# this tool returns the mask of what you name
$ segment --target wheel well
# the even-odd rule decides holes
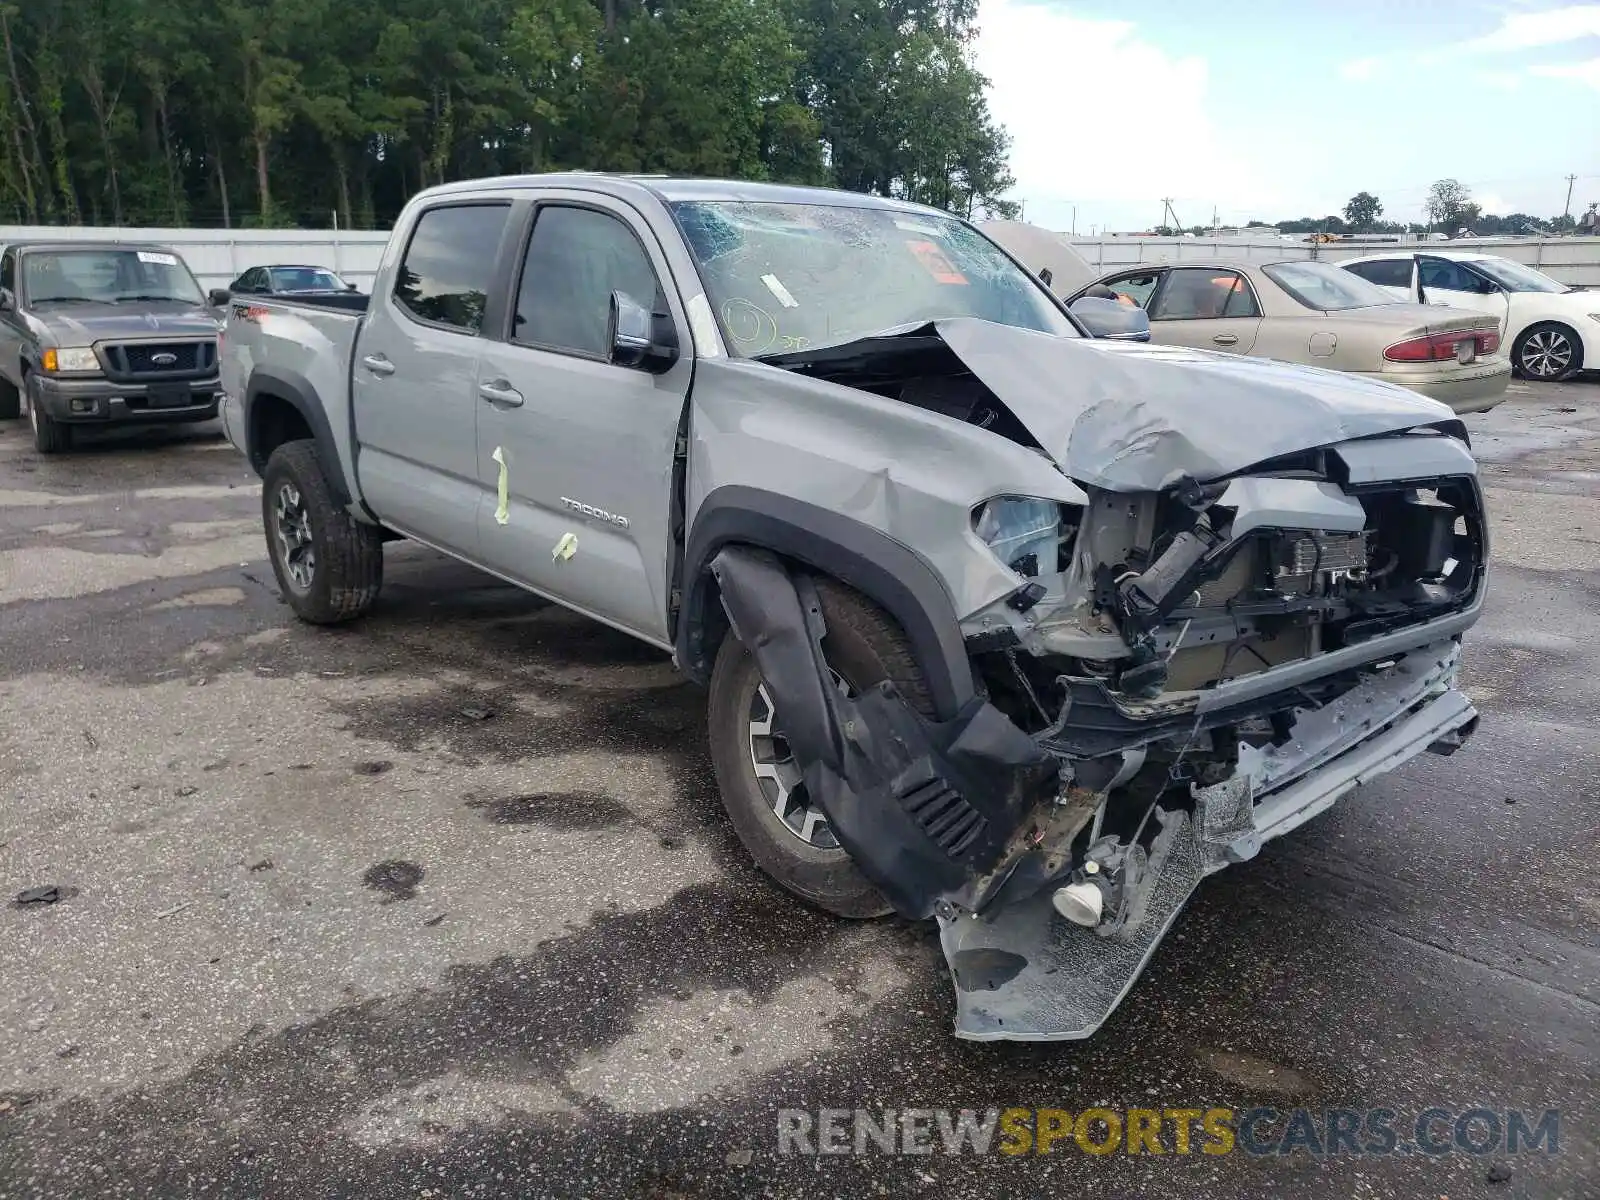
[[[1570,335],[1581,345],[1581,339],[1578,329],[1572,324],[1566,321],[1552,318],[1532,322],[1518,333],[1514,343],[1520,345],[1532,333],[1542,329],[1552,328],[1559,329]]]
[[[286,442],[314,438],[314,433],[306,419],[291,401],[272,393],[263,393],[256,396],[250,405],[249,428],[247,434],[250,462],[258,474],[263,471],[273,451]]]
[[[723,546],[736,544],[780,555],[786,563],[833,578],[873,601],[901,626],[926,677],[934,705],[942,720],[952,718],[975,694],[975,683],[956,613],[944,583],[924,559],[889,535],[835,511],[762,489],[730,484],[713,489],[702,501],[689,530],[680,585],[682,598],[674,633],[678,667],[698,682],[706,683],[727,624],[708,564]]]
[[[707,685],[722,643],[732,628],[721,600],[720,587],[706,560],[693,580],[686,580],[686,603],[678,618],[682,635],[677,640],[680,652],[678,666],[689,678],[703,685]],[[829,581],[857,592],[878,607],[910,637],[911,633],[906,624],[871,588],[865,588],[803,557],[784,553],[763,544],[735,539],[719,544],[719,548],[744,548],[772,555],[791,572]],[[913,637],[913,654],[920,666],[932,676],[945,664],[934,657],[929,646],[916,647]]]

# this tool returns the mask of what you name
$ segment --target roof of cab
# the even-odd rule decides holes
[[[1503,257],[1484,250],[1472,250],[1449,248],[1422,244],[1414,246],[1404,246],[1395,250],[1333,260],[1340,265],[1350,263],[1407,258],[1422,254],[1433,257],[1461,261],[1479,261]]]
[[[0,243],[5,250],[62,252],[67,251],[104,251],[108,250],[149,251],[171,254],[178,253],[171,246],[150,242],[131,242],[100,240],[48,240],[36,239]]]
[[[666,204],[691,201],[735,203],[779,203],[879,209],[922,213],[950,217],[948,212],[905,201],[838,189],[720,179],[685,178],[642,174],[616,174],[576,171],[572,172],[490,177],[439,185],[419,195],[436,196],[470,194],[479,191],[541,187],[574,187],[617,195],[648,193]]]

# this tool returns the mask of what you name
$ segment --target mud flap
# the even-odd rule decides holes
[[[837,840],[898,913],[910,919],[925,919],[946,903],[977,907],[979,885],[1005,853],[1022,822],[1059,783],[1055,761],[993,705],[974,698],[949,721],[932,722],[913,709],[887,681],[848,699],[829,684],[821,644],[826,631],[814,584],[804,576],[791,578],[781,562],[756,550],[726,547],[711,562],[734,633],[753,654],[810,794],[826,815]]]

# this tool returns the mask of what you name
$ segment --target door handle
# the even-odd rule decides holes
[[[381,376],[390,376],[396,372],[396,366],[384,356],[380,354],[364,356],[361,361],[363,366],[372,373]]]
[[[478,390],[480,398],[489,403],[505,407],[521,407],[525,401],[523,395],[511,386],[508,380],[499,379],[480,384]]]
[[[1216,345],[1229,346],[1237,344],[1239,339],[1236,335],[1228,334],[1218,334],[1211,339]]]

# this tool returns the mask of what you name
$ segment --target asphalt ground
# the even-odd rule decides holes
[[[66,458],[37,457],[19,422],[0,426],[0,1196],[1067,1196],[1600,1197],[1600,385],[1515,386],[1508,402],[1470,422],[1488,486],[1495,565],[1487,614],[1467,637],[1465,683],[1484,714],[1477,737],[1454,757],[1423,756],[1203,886],[1119,1012],[1086,1044],[977,1046],[953,1039],[951,990],[932,929],[895,920],[843,923],[792,903],[749,864],[722,817],[704,744],[703,698],[656,652],[414,545],[389,546],[384,594],[368,618],[336,631],[298,625],[279,599],[264,553],[258,483],[213,427],[109,436]],[[1231,1154],[1086,1153],[1069,1135],[1044,1154],[779,1154],[781,1110],[1089,1108],[1274,1109]],[[1430,1109],[1559,1112],[1555,1151],[1273,1153],[1295,1110],[1394,1110],[1401,1144]],[[14,894],[42,884],[61,888],[57,904],[14,905]]]

